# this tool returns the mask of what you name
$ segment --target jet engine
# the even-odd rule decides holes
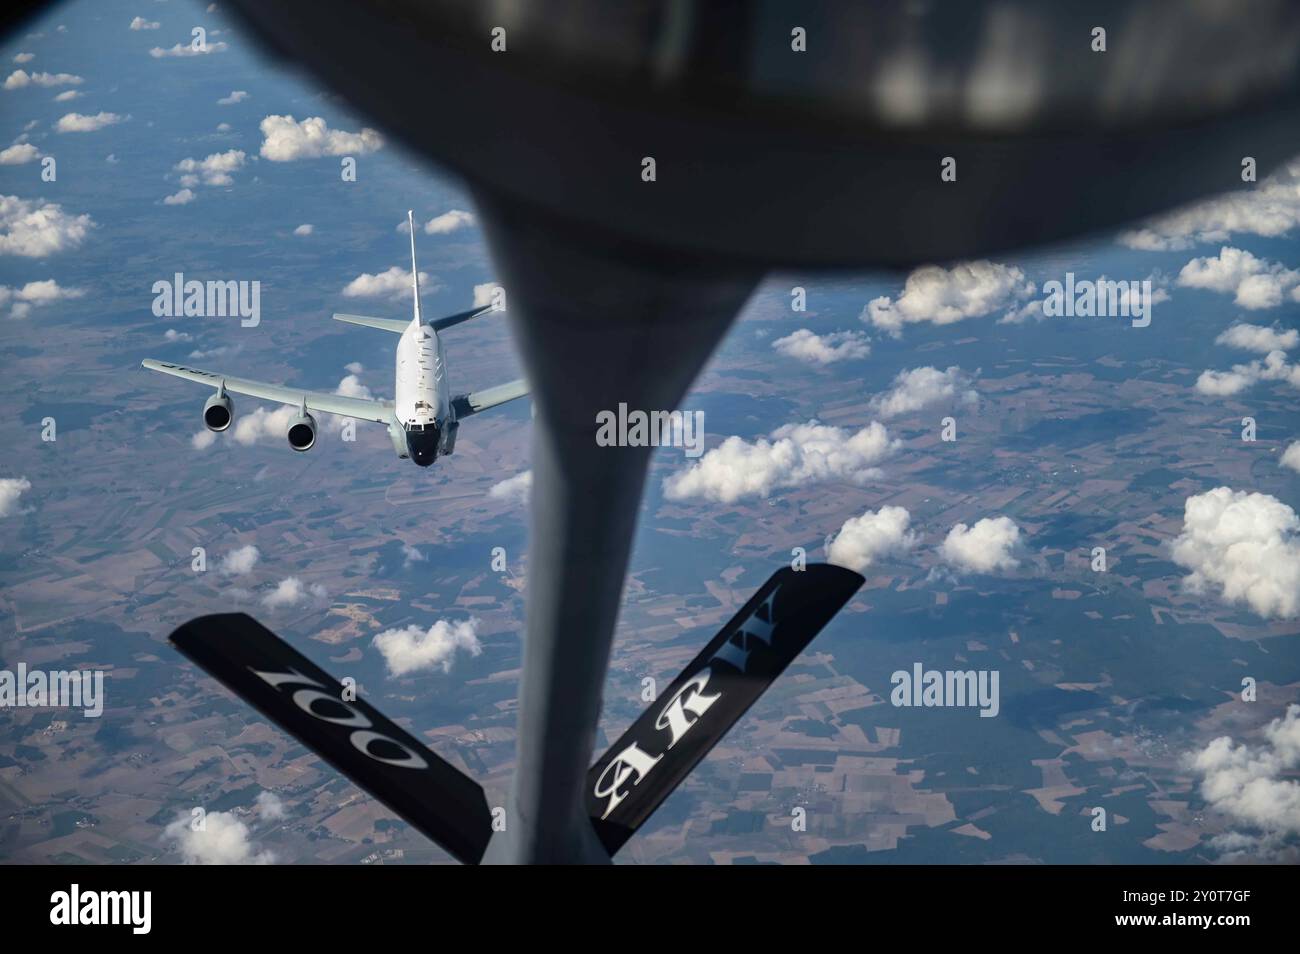
[[[304,452],[310,449],[314,445],[316,438],[316,422],[312,415],[301,410],[298,415],[291,421],[287,433],[287,438],[290,445],[295,451]]]
[[[216,432],[222,432],[228,429],[234,419],[233,403],[230,397],[224,393],[217,393],[208,398],[204,405],[203,412],[203,420],[206,427],[210,430]]]

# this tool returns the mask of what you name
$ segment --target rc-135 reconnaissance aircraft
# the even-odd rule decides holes
[[[263,383],[147,358],[141,363],[146,368],[216,387],[216,393],[204,404],[203,421],[210,431],[223,432],[233,423],[234,412],[230,392],[298,406],[300,412],[290,423],[286,436],[295,451],[305,452],[315,445],[317,426],[312,410],[386,424],[397,455],[426,468],[439,456],[453,453],[460,419],[528,394],[527,383],[521,379],[480,391],[452,397],[449,390],[444,351],[438,332],[491,311],[493,306],[480,307],[425,323],[422,318],[415,248],[413,213],[408,210],[411,240],[413,319],[408,321],[335,313],[336,320],[385,330],[401,335],[396,350],[395,401],[366,399]]]

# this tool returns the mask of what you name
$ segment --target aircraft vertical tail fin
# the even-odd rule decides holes
[[[422,324],[419,282],[418,281],[418,267],[416,259],[415,240],[415,228],[413,218],[413,210],[408,210],[408,222],[410,234],[413,296],[414,300],[414,321],[417,326]]]
[[[773,575],[587,773],[587,812],[601,842],[611,856],[621,847],[858,590],[865,579],[853,571],[827,564],[812,564],[800,572],[786,567]]]
[[[422,743],[339,682],[245,613],[202,616],[177,628],[168,639],[184,655],[464,864],[480,862],[492,833],[492,818],[482,787]]]

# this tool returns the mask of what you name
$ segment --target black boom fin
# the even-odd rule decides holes
[[[788,567],[775,573],[591,769],[587,777],[588,815],[603,845],[612,856],[634,833],[863,584],[865,578],[847,569],[816,563],[798,572]]]
[[[349,700],[344,686],[247,614],[204,615],[177,628],[168,639],[184,655],[464,864],[478,864],[491,836],[491,816],[482,787],[360,698]]]

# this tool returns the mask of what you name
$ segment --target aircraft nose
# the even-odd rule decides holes
[[[431,431],[407,431],[407,445],[410,458],[419,466],[427,467],[433,463],[436,458],[439,444],[439,433],[436,429]]]

